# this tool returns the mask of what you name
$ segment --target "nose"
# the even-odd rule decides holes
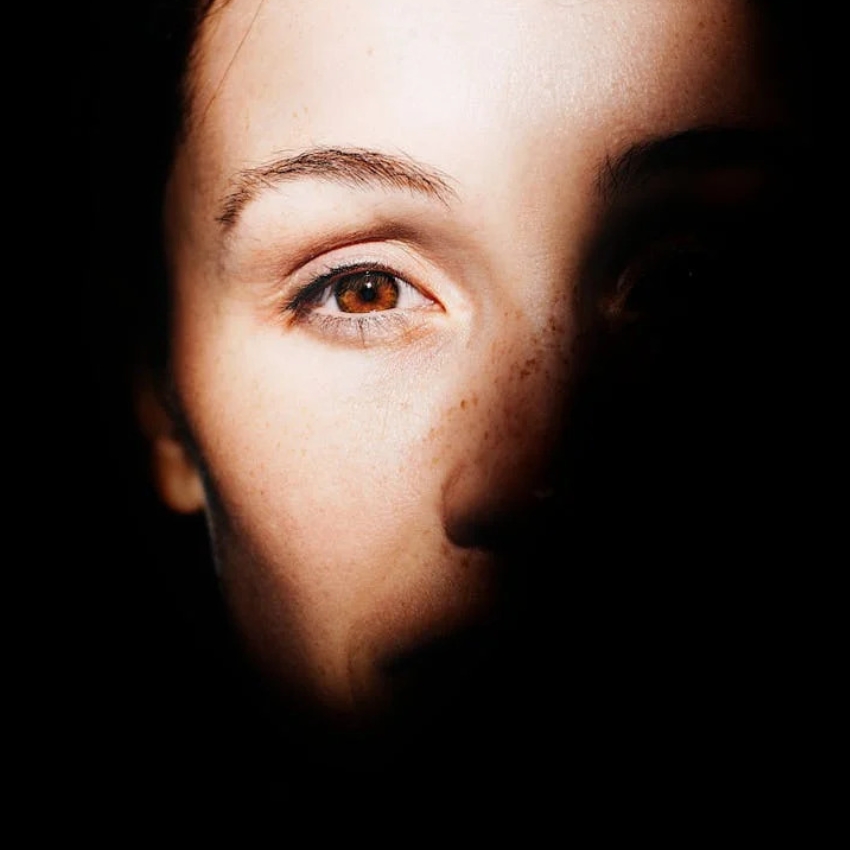
[[[489,342],[478,349],[476,392],[461,395],[448,419],[449,439],[454,440],[453,463],[449,465],[444,481],[442,510],[445,533],[455,546],[494,549],[524,538],[549,517],[561,489],[561,461],[571,373],[571,335],[567,313],[562,306],[544,319],[536,321],[506,320]]]

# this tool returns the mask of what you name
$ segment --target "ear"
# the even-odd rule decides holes
[[[191,513],[204,509],[205,499],[201,475],[191,455],[180,438],[172,417],[153,379],[148,373],[137,378],[135,390],[135,405],[138,422],[151,447],[151,468],[154,485],[162,501],[173,510],[183,513]]]

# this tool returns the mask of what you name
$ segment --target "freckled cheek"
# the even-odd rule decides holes
[[[520,312],[501,316],[501,322],[476,354],[476,373],[464,377],[457,387],[456,398],[450,412],[458,421],[486,425],[488,429],[509,428],[517,424],[526,431],[531,420],[547,423],[566,395],[572,375],[574,352],[574,328],[569,305],[560,303],[550,314],[535,320],[531,325]]]

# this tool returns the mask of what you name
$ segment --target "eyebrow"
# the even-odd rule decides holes
[[[639,189],[655,176],[679,172],[683,174],[699,173],[718,168],[751,167],[764,166],[778,160],[787,147],[787,139],[781,131],[733,127],[707,127],[691,129],[674,135],[638,142],[617,155],[607,157],[597,171],[597,191],[602,198],[609,201]]]
[[[243,210],[264,191],[299,178],[308,177],[357,188],[385,188],[422,195],[445,204],[456,194],[446,175],[407,156],[394,155],[363,148],[315,147],[290,156],[279,157],[267,163],[239,171],[232,180],[233,188],[223,199],[216,219],[226,231],[233,228]],[[780,134],[775,131],[744,128],[707,127],[691,129],[671,136],[639,141],[615,156],[607,156],[597,171],[596,188],[602,199],[610,200],[638,189],[654,176],[675,171],[698,172],[715,168],[763,164],[777,155],[780,148]]]
[[[258,166],[239,171],[233,179],[234,188],[224,198],[216,219],[227,231],[234,226],[245,207],[264,191],[298,178],[309,177],[356,188],[381,188],[414,193],[445,204],[455,193],[446,176],[434,169],[405,156],[394,155],[361,148],[317,147]]]

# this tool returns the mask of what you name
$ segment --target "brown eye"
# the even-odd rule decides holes
[[[399,298],[399,284],[393,276],[383,272],[370,271],[348,274],[340,278],[333,284],[332,293],[340,312],[351,313],[363,313],[390,310],[396,308]]]
[[[626,320],[642,317],[683,317],[709,298],[720,272],[717,251],[704,243],[686,238],[668,240],[652,245],[632,260],[620,275],[615,292],[605,303],[603,308],[610,318]]]

